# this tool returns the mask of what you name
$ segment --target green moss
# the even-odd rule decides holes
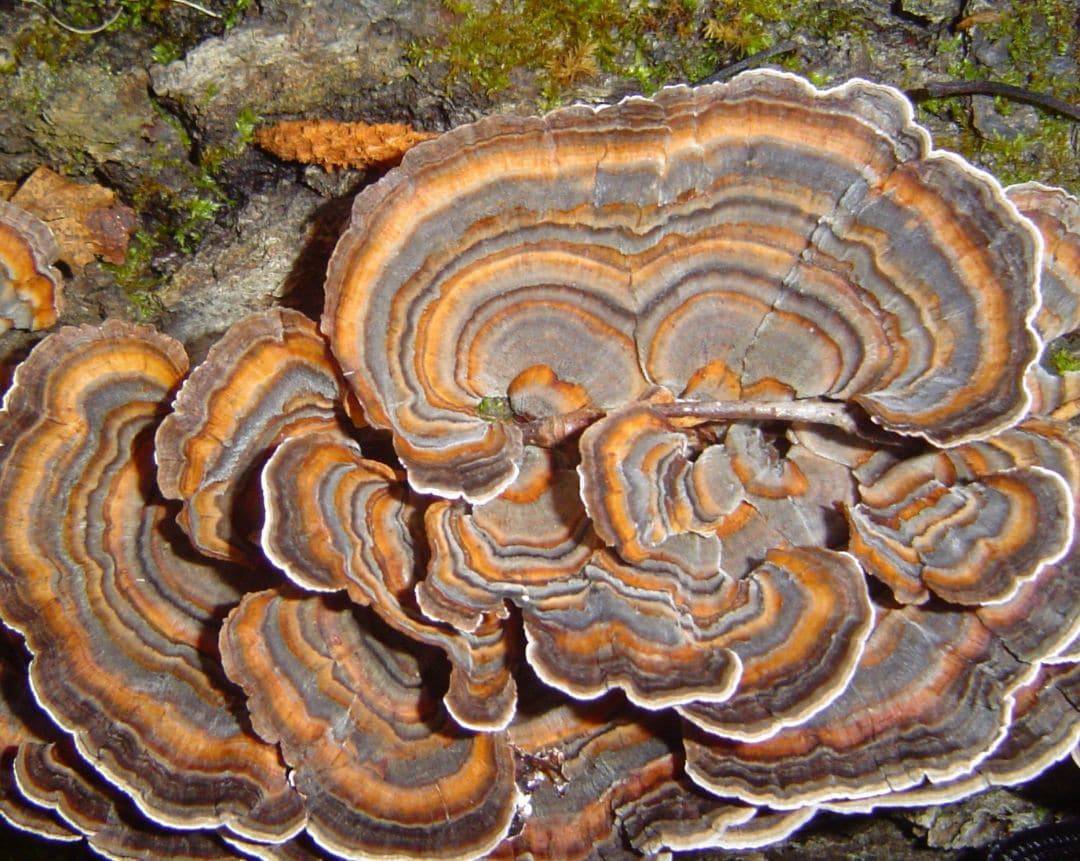
[[[165,65],[175,61],[182,56],[182,51],[179,45],[175,42],[166,38],[153,46],[150,53],[154,63],[161,65]]]
[[[149,31],[160,37],[151,47],[149,59],[157,63],[171,62],[183,55],[184,43],[190,41],[190,29],[175,25],[177,6],[169,0],[57,0],[49,5],[57,19],[73,28],[94,29],[108,21],[119,10],[118,16],[101,32],[89,34],[71,33],[40,9],[37,19],[29,26],[22,29],[15,38],[15,56],[17,61],[29,57],[42,61],[54,68],[59,68],[61,64],[94,40],[135,31]],[[205,16],[208,22],[221,21],[219,28],[229,29],[237,23],[251,4],[252,0],[226,0],[225,4],[212,4],[220,19]],[[179,38],[176,33],[187,32],[188,38]]]
[[[171,156],[162,148],[151,165],[151,172],[138,188],[131,202],[142,217],[143,227],[133,235],[124,264],[108,267],[127,296],[140,319],[153,319],[162,307],[156,297],[165,277],[155,264],[166,252],[174,251],[189,255],[198,248],[207,230],[224,210],[233,204],[221,182],[221,175],[228,161],[240,157],[252,139],[259,117],[251,108],[245,108],[236,117],[233,137],[225,143],[203,147],[194,163]],[[177,129],[185,146],[190,146],[190,138],[176,119],[158,106],[159,114]],[[156,176],[179,175],[184,182],[158,182]]]
[[[782,0],[717,0],[711,4],[710,15],[705,24],[704,35],[709,39],[724,47],[743,55],[753,54],[772,46],[775,41],[774,33],[777,25],[789,14],[791,3]]]
[[[1053,349],[1050,354],[1050,363],[1057,374],[1062,375],[1066,373],[1080,371],[1080,357],[1064,346],[1059,345]]]
[[[241,148],[253,142],[254,138],[254,132],[261,118],[257,112],[249,106],[240,110],[235,121],[234,126],[237,136],[236,142]]]
[[[501,422],[513,420],[514,414],[508,398],[504,397],[485,397],[479,401],[476,410],[478,417],[490,422]]]
[[[506,89],[516,68],[538,73],[541,103],[550,106],[559,102],[564,92],[574,84],[606,72],[636,79],[646,92],[652,91],[674,77],[690,79],[707,75],[716,68],[717,50],[699,37],[698,0],[494,0],[485,4],[463,0],[443,0],[443,5],[457,17],[447,34],[409,45],[408,59],[419,68],[438,61],[446,65],[448,85],[460,79],[489,94]],[[658,58],[657,44],[660,39],[677,40],[685,47],[675,57]]]
[[[979,25],[986,39],[1007,46],[1009,62],[1005,68],[989,70],[965,55],[959,43],[946,44],[954,55],[947,67],[949,76],[963,80],[992,79],[1037,92],[1052,94],[1073,104],[1080,100],[1080,79],[1075,75],[1054,75],[1047,70],[1054,57],[1080,59],[1080,36],[1075,27],[1076,10],[1072,0],[1029,0],[1024,3],[1016,3],[996,21]],[[994,136],[984,137],[974,128],[968,101],[962,97],[924,101],[919,107],[925,121],[929,114],[955,123],[959,130],[955,135],[938,135],[935,142],[943,148],[955,150],[992,173],[1005,184],[1036,179],[1080,192],[1080,165],[1071,141],[1075,128],[1073,121],[1042,111],[1038,130],[1009,137]],[[1016,109],[1016,103],[995,98],[995,109],[1005,117]]]
[[[646,94],[671,81],[697,81],[721,67],[796,34],[829,41],[844,33],[863,36],[868,25],[863,13],[838,0],[823,3],[806,0],[535,0],[442,0],[456,19],[446,33],[408,46],[407,58],[419,69],[436,62],[445,65],[447,84],[463,81],[490,95],[508,88],[515,70],[524,69],[536,75],[540,86],[539,103],[546,108],[558,103],[573,84],[605,73],[633,79]]]

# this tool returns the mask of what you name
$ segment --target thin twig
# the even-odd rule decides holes
[[[734,63],[724,67],[710,75],[692,83],[693,86],[721,82],[741,72],[759,65],[765,61],[774,57],[798,49],[797,43],[791,40],[785,40]]]
[[[749,401],[683,402],[651,404],[650,409],[656,414],[666,418],[688,418],[706,422],[762,421],[779,421],[832,426],[862,438],[876,438],[880,433],[860,422],[846,404],[827,401],[803,400],[802,401],[756,402]],[[580,433],[605,415],[602,411],[588,408],[519,424],[525,444],[549,448],[554,447]]]
[[[826,401],[802,400],[798,401],[763,402],[747,401],[681,402],[653,405],[652,410],[667,418],[688,418],[719,422],[738,421],[781,421],[831,425],[854,434],[859,432],[859,426],[846,404]]]
[[[44,3],[39,0],[20,0],[24,4],[34,6],[44,11],[47,16],[58,26],[62,29],[73,34],[91,36],[102,32],[117,21],[122,13],[122,9],[118,8],[111,18],[99,25],[91,28],[78,27],[67,23],[62,20]]]
[[[1080,107],[1049,94],[1036,92],[995,81],[949,81],[945,82],[930,82],[908,91],[908,95],[915,101],[921,101],[927,99],[966,95],[998,96],[1014,101],[1026,103],[1042,108],[1047,111],[1067,117],[1075,121],[1080,121]]]
[[[521,427],[524,444],[547,448],[552,448],[576,435],[603,416],[604,412],[593,409],[581,409],[568,413],[549,417],[525,423]]]

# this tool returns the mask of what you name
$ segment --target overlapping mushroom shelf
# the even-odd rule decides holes
[[[1037,184],[1007,189],[952,155],[935,152],[898,92],[860,81],[822,92],[789,75],[760,72],[701,89],[675,88],[601,109],[573,107],[537,119],[491,118],[416,147],[395,170],[360,194],[330,267],[322,324],[279,308],[237,322],[191,372],[182,345],[148,328],[116,322],[55,332],[18,369],[0,415],[0,618],[14,633],[0,655],[0,817],[54,840],[83,839],[107,857],[612,858],[709,847],[749,848],[784,839],[818,812],[936,803],[1028,779],[1073,752],[1080,740],[1080,558],[1074,548],[1080,491],[1080,436],[1072,427],[1080,384],[1039,364],[1047,342],[1080,327],[1080,202]]]

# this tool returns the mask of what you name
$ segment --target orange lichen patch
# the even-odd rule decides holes
[[[896,91],[859,81],[822,92],[789,75],[757,70],[717,86],[666,89],[652,100],[634,99],[594,110],[576,106],[536,119],[497,117],[455,130],[408,153],[400,167],[356,197],[351,225],[330,263],[323,329],[373,424],[390,429],[414,486],[451,498],[485,502],[511,483],[522,455],[517,428],[505,422],[496,430],[474,411],[478,399],[505,397],[509,383],[528,368],[545,364],[561,380],[581,387],[600,410],[633,401],[652,382],[680,394],[703,384],[699,372],[710,366],[736,373],[739,392],[854,401],[889,429],[951,445],[1016,424],[1028,406],[1022,378],[1040,349],[1030,322],[1038,303],[1039,236],[992,181],[954,157],[931,152],[927,134],[913,122],[910,104]]]
[[[422,537],[424,506],[388,466],[364,458],[358,446],[338,433],[311,433],[285,441],[268,461],[262,476],[267,517],[262,540],[268,557],[298,586],[319,591],[346,591],[355,603],[368,605],[392,627],[410,637],[445,650],[453,665],[446,705],[460,724],[479,729],[504,728],[513,715],[517,695],[511,670],[515,649],[501,618],[479,619],[467,632],[440,627],[420,612],[413,595],[428,552]]]
[[[25,637],[32,659],[29,676],[38,702],[60,726],[72,734],[81,754],[157,822],[186,828],[223,826],[258,839],[281,839],[300,827],[303,812],[275,750],[248,733],[237,712],[238,704],[216,662],[215,636],[222,615],[239,597],[242,585],[235,572],[196,559],[177,544],[166,510],[153,491],[152,434],[188,364],[180,344],[146,328],[113,321],[98,327],[66,328],[42,342],[16,372],[0,423],[0,617]]]
[[[80,268],[99,257],[117,265],[124,262],[130,236],[137,223],[136,212],[120,203],[115,192],[100,185],[72,181],[44,167],[39,167],[21,185],[10,201],[42,220],[50,229],[57,242],[59,259],[74,268]]]
[[[367,612],[324,596],[287,598],[271,591],[248,595],[230,617],[221,636],[226,672],[245,689],[254,727],[267,740],[280,745],[295,784],[308,805],[308,832],[323,849],[350,857],[479,858],[505,837],[518,802],[512,753],[505,734],[473,734],[459,729],[428,691],[424,680],[435,668],[431,655],[389,631]]]
[[[559,590],[561,583],[576,576],[600,545],[580,501],[578,476],[554,452],[528,446],[517,479],[493,501],[469,508],[462,503],[437,502],[429,508],[425,520],[432,555],[425,579],[417,585],[417,598],[426,615],[470,631],[488,614],[505,615],[505,601]]]
[[[1057,465],[1054,458],[1028,451],[1032,445],[1069,451],[1070,444],[1056,443],[1053,436],[1039,437],[1039,427],[1032,424],[985,441],[903,460],[858,489],[862,502],[848,509],[852,549],[867,571],[889,585],[897,599],[905,603],[923,603],[931,592],[951,602],[963,604],[995,604],[1010,598],[1022,583],[1033,578],[1042,567],[1064,557],[1074,539],[1074,497],[1079,486],[1075,463],[1057,467],[1065,474],[1035,464]]]
[[[262,513],[258,482],[259,470],[274,448],[287,437],[350,426],[359,415],[314,324],[300,313],[281,308],[251,315],[233,325],[186,380],[175,400],[172,413],[160,424],[155,443],[159,486],[166,497],[184,502],[179,521],[198,551],[217,558],[258,566],[262,559],[258,544]]]
[[[181,861],[199,861],[203,859],[233,859],[239,857],[213,833],[187,830],[179,831],[156,826],[139,813],[132,801],[105,781],[82,760],[68,742],[44,744],[25,744],[20,747],[15,762],[15,773],[20,790],[35,803],[52,812],[78,833],[85,836],[90,847],[106,858],[148,858]]]
[[[279,122],[257,129],[254,136],[255,144],[283,160],[318,165],[326,169],[387,167],[397,164],[405,153],[419,142],[433,138],[435,134],[416,130],[404,124],[388,123],[343,122],[332,120],[293,120]]]
[[[49,228],[37,218],[14,204],[0,200],[0,333],[12,327],[34,331],[47,328],[55,324],[62,307],[62,276],[52,265],[58,259],[59,249]]]

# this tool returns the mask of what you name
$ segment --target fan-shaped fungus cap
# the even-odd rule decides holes
[[[1013,785],[1029,780],[1069,755],[1080,738],[1077,699],[1080,694],[1080,663],[1043,664],[1030,680],[1015,691],[1012,720],[1005,739],[968,774],[953,780],[860,800],[830,805],[831,809],[861,812],[880,807],[903,807],[945,803],[960,799],[994,786]]]
[[[1051,371],[1041,365],[1035,365],[1028,373],[1028,386],[1032,396],[1031,415],[1048,417],[1063,421],[1067,421],[1080,415],[1080,372],[1065,370],[1059,373]]]
[[[782,809],[876,796],[917,786],[925,779],[937,784],[966,775],[1001,743],[1012,719],[1014,692],[1031,678],[1033,664],[1046,657],[1048,652],[1025,651],[1022,615],[1031,610],[1032,625],[1061,624],[1061,619],[1045,615],[1036,594],[1050,591],[1058,570],[1050,565],[1007,603],[973,612],[960,609],[906,607],[881,611],[850,684],[828,707],[800,725],[784,729],[765,740],[752,743],[722,740],[689,724],[683,725],[689,775],[712,792]],[[991,628],[981,617],[988,609],[1010,619]],[[1044,630],[1037,640],[1047,649],[1054,649],[1055,637]],[[1065,615],[1080,619],[1080,608],[1074,595]]]
[[[425,614],[465,630],[474,630],[488,614],[505,615],[505,600],[527,600],[557,593],[580,571],[601,543],[594,533],[580,499],[578,473],[564,464],[558,453],[528,445],[515,481],[492,501],[471,507],[461,502],[437,502],[428,508],[425,520],[432,556],[425,579],[417,585],[417,599]]]
[[[755,555],[766,560],[739,580],[721,570],[719,526],[763,480],[761,468],[743,481],[724,446],[708,446],[693,461],[690,436],[663,418],[656,405],[640,404],[617,409],[585,431],[580,440],[582,497],[598,534],[611,548],[595,554],[579,575],[532,591],[517,599],[525,621],[529,661],[545,681],[577,697],[595,697],[611,686],[623,687],[633,701],[649,708],[695,703],[731,703],[731,708],[701,719],[742,729],[746,734],[766,734],[817,711],[839,694],[854,670],[873,617],[863,575],[851,556],[819,548],[756,547]],[[799,483],[790,493],[802,494],[809,482],[793,463],[777,465],[774,477],[783,485]]]
[[[1022,214],[1032,221],[1042,236],[1044,249],[1042,260],[1041,283],[1042,306],[1035,321],[1036,329],[1044,341],[1048,342],[1080,327],[1080,200],[1059,188],[1052,188],[1036,183],[1027,183],[1008,187],[1006,194]]]
[[[25,666],[27,661],[20,649],[5,632],[0,632],[0,819],[21,830],[53,840],[69,842],[79,840],[80,834],[54,814],[29,801],[19,789],[15,780],[14,763],[22,745],[44,743],[58,734],[36,707],[27,683]]]
[[[1043,238],[1044,250],[1041,278],[1042,307],[1035,322],[1040,335],[1047,343],[1080,327],[1080,201],[1063,190],[1034,183],[1028,183],[1007,188],[1008,196],[1039,230]],[[1065,370],[1053,373],[1041,365],[1036,365],[1029,371],[1028,386],[1033,396],[1032,413],[1067,420],[1080,413],[1080,372]]]
[[[659,800],[647,797],[633,807],[641,807],[643,814],[630,823],[631,843],[638,851],[651,856],[664,850],[687,851],[707,849],[740,850],[752,849],[782,841],[806,824],[818,811],[814,806],[785,811],[772,811],[735,802],[725,803],[704,794],[690,792],[678,781],[668,785],[673,793],[672,797]]]
[[[910,105],[897,91],[860,81],[822,92],[793,76],[759,70],[715,86],[665,89],[652,100],[634,98],[603,108],[568,107],[540,119],[490,118],[410,150],[399,168],[357,196],[350,228],[339,243],[330,267],[323,329],[373,425],[394,430],[396,447],[417,489],[478,502],[490,499],[511,482],[522,456],[520,428],[481,414],[483,404],[505,398],[518,376],[545,365],[562,383],[578,386],[602,410],[628,402],[653,382],[679,395],[713,362],[736,373],[741,388],[761,386],[801,398],[855,399],[885,427],[949,445],[1014,424],[1028,406],[1022,378],[1040,348],[1030,321],[1036,310],[1039,237],[991,179],[952,156],[930,152],[929,137],[913,123]]]
[[[769,551],[763,563],[744,581],[721,580],[720,588],[703,586],[694,581],[673,582],[669,573],[627,565],[609,551],[598,552],[582,573],[577,591],[522,604],[529,663],[547,683],[576,697],[593,698],[611,687],[621,687],[632,701],[651,709],[693,703],[721,703],[737,697],[735,715],[748,708],[747,715],[769,723],[819,708],[838,694],[859,655],[872,618],[864,580],[851,556],[826,550],[805,548]],[[809,660],[819,662],[808,672]],[[746,673],[745,691],[739,684]]]
[[[513,758],[504,733],[474,734],[459,729],[425,688],[431,656],[417,654],[367,612],[324,597],[288,597],[272,592],[248,594],[230,617],[222,632],[222,652],[227,673],[246,691],[254,728],[267,740],[279,744],[308,807],[308,832],[324,849],[351,858],[478,858],[490,850],[506,835],[518,802]]]
[[[0,333],[12,327],[29,330],[39,330],[53,326],[62,307],[62,276],[53,265],[59,257],[59,249],[49,227],[37,218],[16,205],[0,199]]]
[[[160,426],[155,444],[159,486],[166,497],[184,502],[180,522],[198,551],[220,559],[259,564],[258,537],[261,513],[258,478],[263,462],[285,437],[332,429],[358,415],[315,324],[298,312],[277,308],[248,316],[232,326],[185,381],[170,414]]]
[[[1062,426],[1047,422],[1031,422],[987,440],[900,461],[860,487],[861,502],[847,511],[851,528],[851,549],[867,571],[888,584],[898,600],[907,603],[927,601],[930,591],[950,602],[964,604],[988,604],[1004,602],[1046,565],[1061,559],[1072,545],[1075,531],[1074,498],[1080,491],[1080,473],[1076,445]]]
[[[154,499],[151,443],[153,431],[188,364],[180,344],[147,328],[112,322],[96,327],[66,328],[44,340],[17,370],[0,419],[0,617],[24,635],[31,655],[30,679],[38,702],[61,727],[72,733],[81,753],[155,821],[183,828],[224,826],[257,839],[283,839],[301,826],[302,809],[275,750],[248,733],[236,711],[238,705],[216,663],[213,638],[224,610],[240,596],[234,573],[188,556],[175,542],[167,510]]]
[[[16,778],[21,791],[31,800],[52,811],[85,837],[92,848],[104,857],[118,859],[132,858],[174,859],[178,861],[197,861],[201,859],[232,859],[238,857],[213,833],[189,830],[179,831],[156,826],[141,815],[129,799],[102,779],[66,743],[24,744],[19,750],[15,763]]]
[[[1032,466],[961,478],[952,469],[949,453],[936,453],[899,464],[870,486],[859,488],[864,501],[848,510],[852,533],[851,549],[867,571],[890,586],[896,598],[905,603],[923,603],[932,592],[950,602],[968,604],[996,603],[1008,598],[1044,565],[1059,560],[1071,546],[1074,526],[1072,493],[1063,479],[1052,471]]]
[[[751,806],[714,797],[694,785],[682,774],[683,762],[675,729],[663,716],[635,713],[610,696],[585,704],[552,704],[530,690],[523,697],[523,712],[508,731],[519,763],[519,782],[529,794],[529,812],[520,831],[502,843],[492,854],[491,858],[573,859],[622,857],[630,846],[636,853],[652,856],[665,850],[683,851],[707,848],[742,848],[782,839],[813,816],[813,808],[787,812],[779,817]]]
[[[266,464],[262,479],[266,512],[263,542],[267,556],[299,587],[317,591],[346,591],[357,604],[368,605],[391,626],[412,638],[445,650],[454,665],[446,705],[458,722],[472,729],[502,729],[511,720],[516,702],[516,688],[511,674],[512,642],[499,618],[481,620],[467,632],[441,627],[420,612],[413,595],[426,553],[421,532],[423,512],[420,502],[389,466],[363,458],[359,446],[339,433],[322,432],[285,440]]]
[[[529,812],[520,831],[504,841],[492,854],[492,859],[565,859],[571,861],[614,856],[624,852],[623,811],[635,805],[641,798],[674,781],[682,763],[668,723],[627,713],[613,696],[586,704],[553,702],[552,694],[537,690],[523,698],[525,710],[508,730],[518,764],[520,784],[529,795]]]

